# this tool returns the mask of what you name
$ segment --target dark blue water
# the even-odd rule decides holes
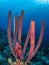
[[[34,20],[35,22],[35,47],[36,45],[37,40],[38,41],[40,33],[42,22],[43,19],[45,23],[45,26],[43,40],[41,46],[39,50],[34,57],[34,58],[31,59],[31,60],[33,63],[33,65],[49,65],[49,3],[46,1],[49,1],[49,0],[0,0],[0,65],[9,65],[8,61],[7,63],[8,59],[8,58],[12,58],[13,59],[14,58],[12,54],[11,53],[8,42],[7,36],[6,32],[4,35],[4,31],[1,31],[2,28],[2,30],[6,30],[5,33],[7,30],[8,16],[9,11],[13,12],[12,13],[11,29],[12,31],[13,29],[14,21],[14,17],[16,14],[17,12],[17,16],[20,15],[22,9],[23,11],[24,9],[24,16],[22,26],[22,33],[23,37],[22,38],[22,42],[24,41],[29,29],[30,24],[31,20]],[[28,45],[27,49],[25,50],[28,50],[30,46]],[[28,53],[26,52],[25,52],[26,54]],[[23,43],[22,44],[23,47]],[[37,2],[38,1],[40,2]]]
[[[12,22],[11,26],[12,24],[12,29],[13,29],[14,15],[16,15],[17,12],[17,15],[20,15],[21,10],[24,10],[24,17],[22,27],[22,33],[23,35],[27,34],[29,27],[31,19],[32,20],[34,20],[36,25],[36,35],[38,36],[40,33],[41,23],[43,19],[45,22],[45,27],[44,36],[44,40],[47,40],[45,41],[49,40],[49,4],[45,3],[41,3],[40,5],[40,1],[38,4],[35,0],[35,3],[34,0],[0,0],[0,26],[3,30],[7,30],[7,25],[8,17],[8,13],[11,9],[12,13]],[[38,32],[38,33],[37,34],[37,32]]]

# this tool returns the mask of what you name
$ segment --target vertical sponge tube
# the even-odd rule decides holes
[[[32,54],[28,60],[27,58],[27,63],[30,59],[31,61],[31,58],[33,58],[37,52],[41,44],[44,32],[44,20],[42,23],[40,34],[38,43]]]
[[[27,63],[30,59],[31,61],[32,54],[34,50],[34,46],[35,40],[35,22],[33,21],[31,21],[30,28],[30,49],[28,54]]]
[[[34,56],[37,52],[42,42],[42,40],[44,32],[44,20],[42,23],[40,34],[39,38],[38,43],[33,53],[32,52],[32,57],[34,57]]]
[[[10,30],[11,24],[11,12],[10,10],[8,17],[8,25],[7,32],[9,45],[12,53],[15,58],[16,58],[13,48],[11,38],[11,28]]]
[[[29,35],[30,29],[29,29],[26,39],[26,40],[24,44],[23,51],[23,55],[25,52],[26,48],[28,44],[29,39]]]
[[[21,16],[19,16],[19,24],[18,35],[18,40],[21,44],[21,39],[22,27],[22,20],[24,15],[24,11],[22,9],[21,14]]]
[[[19,23],[18,34],[18,40],[21,44],[21,35],[22,23],[22,19],[20,15],[19,18]]]

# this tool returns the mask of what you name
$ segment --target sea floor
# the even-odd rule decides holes
[[[12,58],[13,61],[15,61],[15,60],[11,52],[10,48],[8,44],[7,35],[5,31],[0,30],[0,65],[9,65],[8,58]],[[43,46],[40,50],[39,49],[35,56],[31,59],[30,63],[33,65],[49,65],[49,45],[45,45],[47,46]],[[23,38],[24,38],[24,37],[23,36]],[[22,45],[23,45],[23,44],[22,43]],[[27,53],[27,52],[26,51],[26,53]],[[29,65],[29,64],[28,63],[28,65]]]

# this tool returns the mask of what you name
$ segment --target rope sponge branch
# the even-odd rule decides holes
[[[44,20],[42,23],[40,34],[38,43],[36,47],[32,53],[32,56],[29,57],[29,59],[27,59],[27,63],[28,62],[34,57],[38,50],[41,44],[44,32]]]
[[[10,32],[11,22],[11,11],[9,11],[8,20],[8,25],[7,32],[9,45],[12,53],[16,60],[16,56],[14,52],[12,43],[11,38],[11,32],[10,34],[11,30]]]

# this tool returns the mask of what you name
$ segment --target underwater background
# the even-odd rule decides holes
[[[34,57],[34,58],[31,59],[31,61],[33,64],[31,65],[49,65],[49,0],[48,1],[46,0],[0,0],[0,65],[9,65],[8,61],[6,60],[10,57],[12,57],[13,59],[13,57],[10,50],[8,43],[7,36],[7,30],[8,16],[9,11],[13,12],[12,13],[12,16],[11,29],[13,31],[14,20],[14,16],[17,15],[17,16],[20,15],[21,10],[24,10],[24,17],[22,25],[22,42],[24,43],[26,36],[28,32],[31,20],[34,20],[35,22],[35,44],[36,42],[37,44],[40,33],[42,21],[43,19],[45,23],[44,35],[43,38],[42,43],[39,50]]]

